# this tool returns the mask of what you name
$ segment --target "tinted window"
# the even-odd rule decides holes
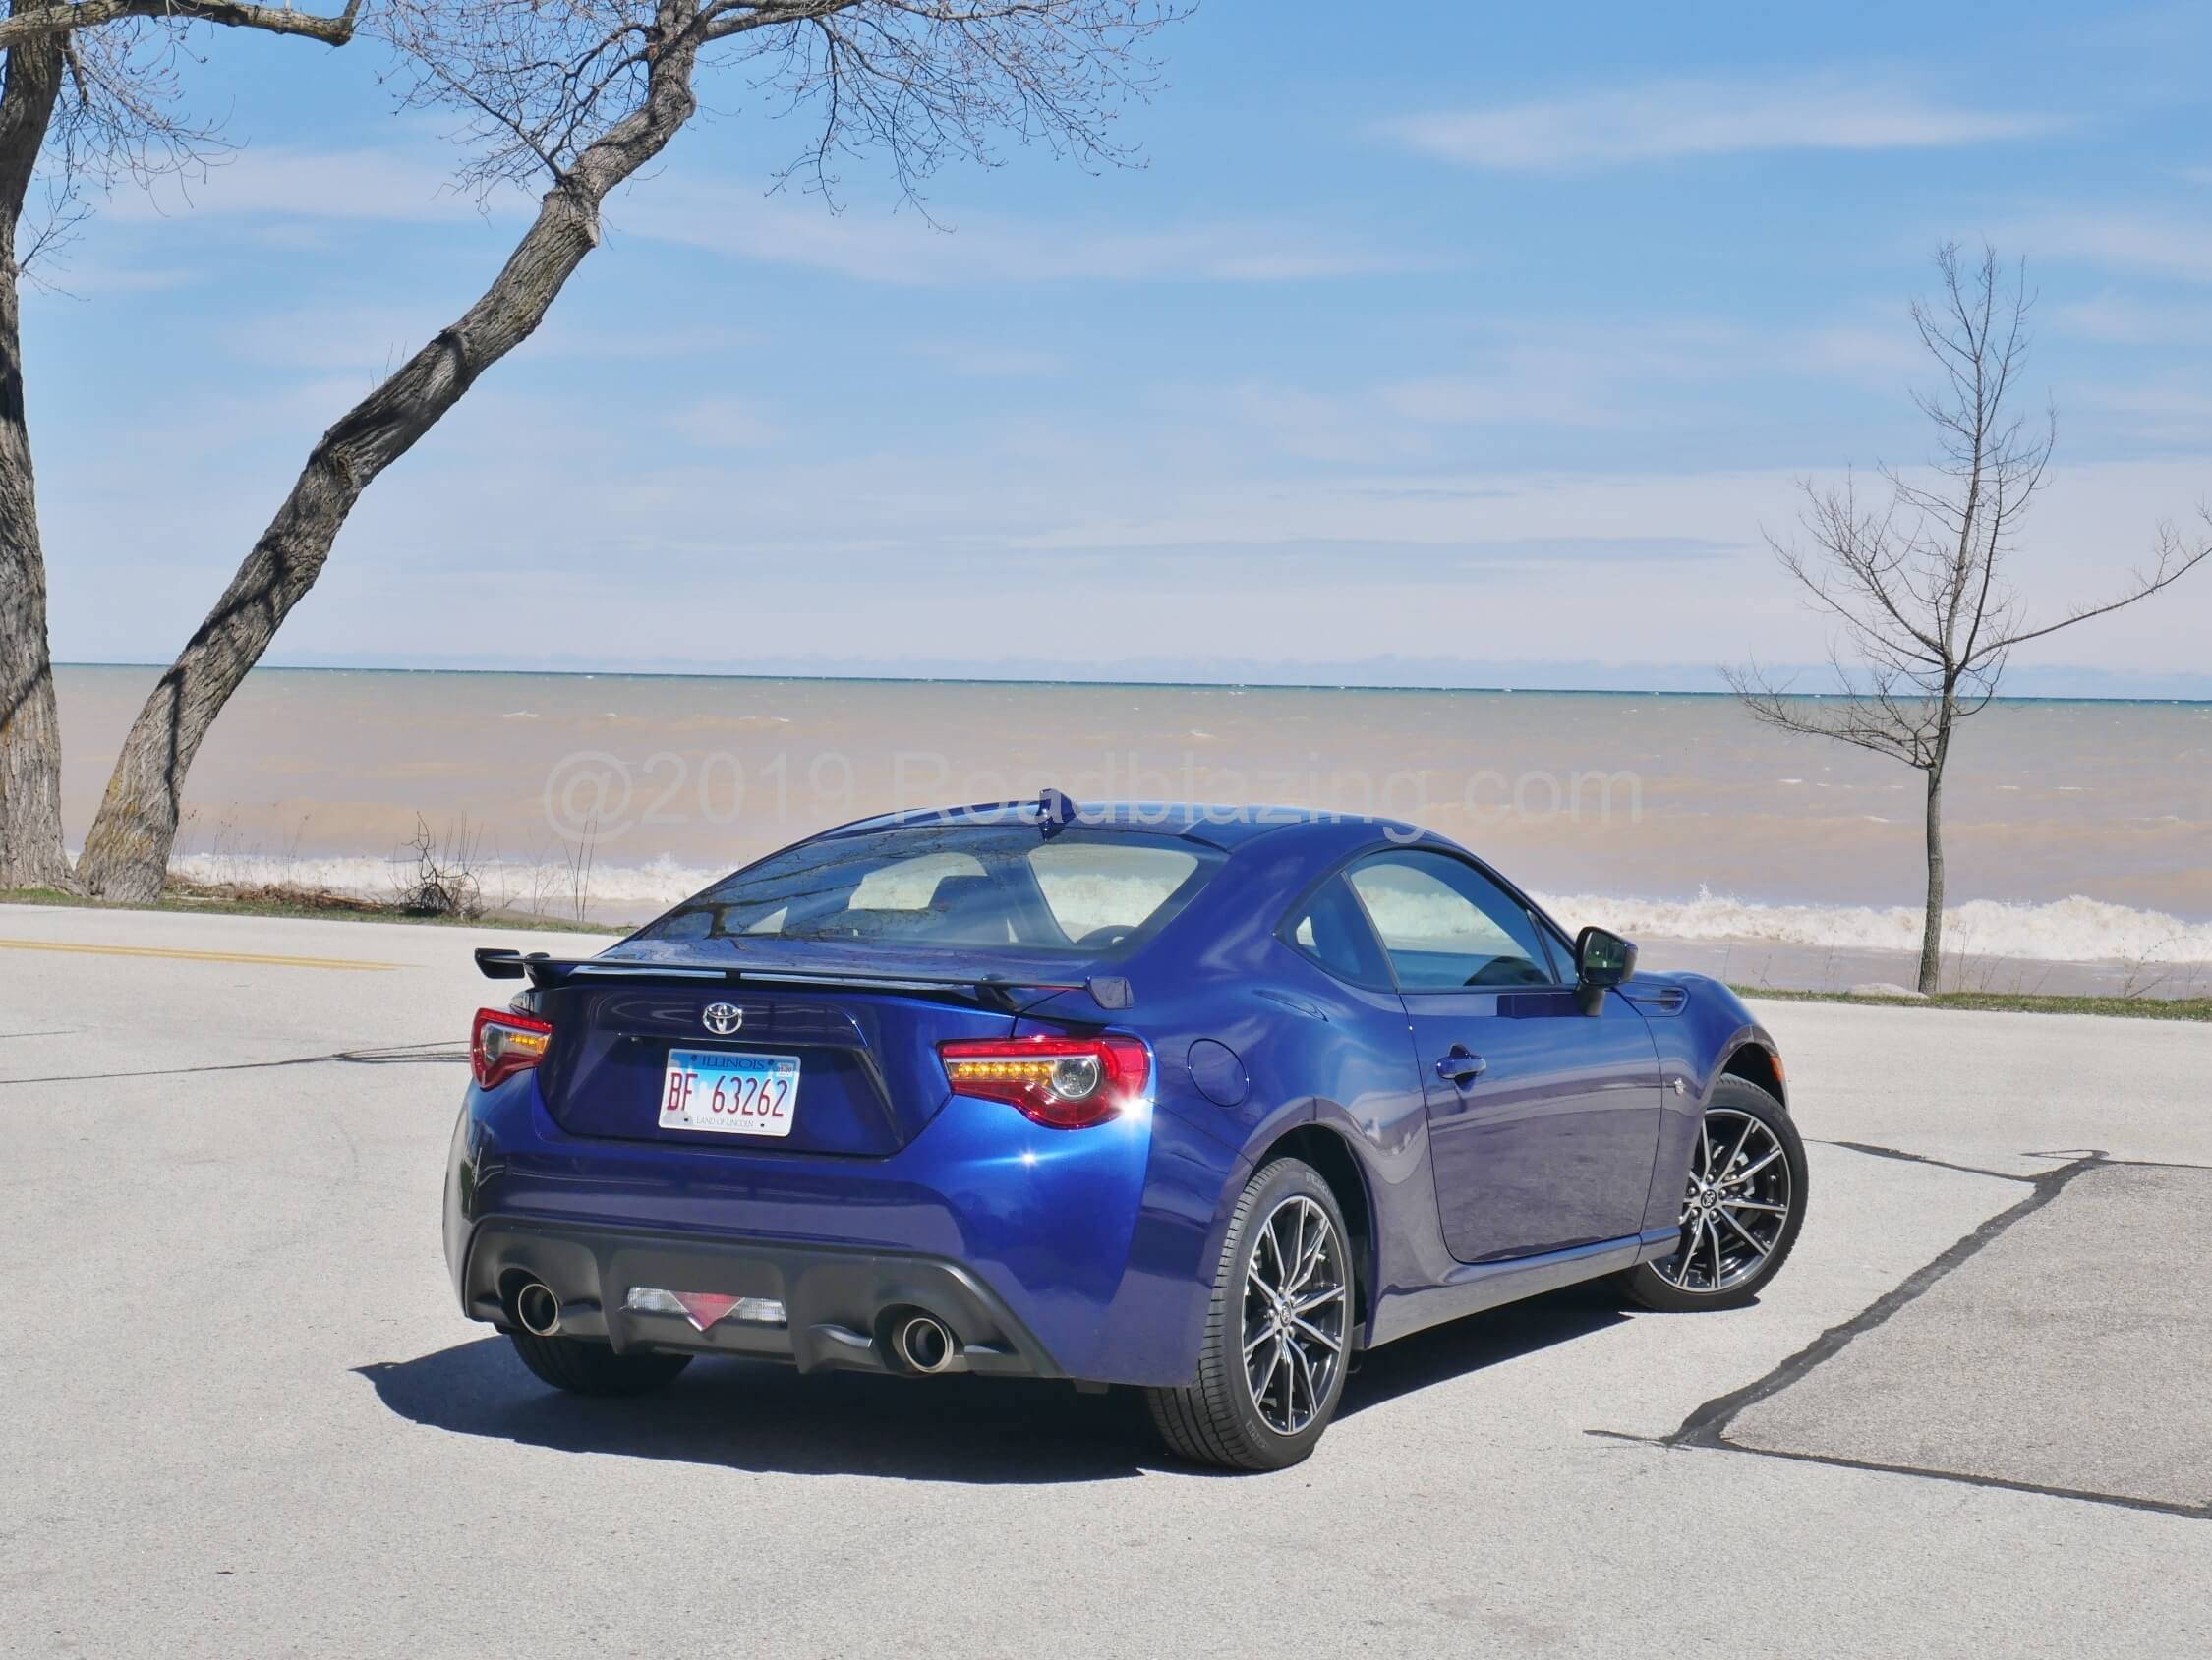
[[[1096,950],[1126,943],[1156,927],[1196,892],[1225,857],[1217,851],[1177,837],[1069,829],[1048,839],[1035,828],[926,825],[841,836],[786,849],[695,896],[641,931],[645,938],[771,938],[831,941],[890,941],[929,946],[1018,945],[1025,949]]]
[[[1533,922],[1517,900],[1472,867],[1440,854],[1409,851],[1374,855],[1353,867],[1347,877],[1379,935],[1401,988],[1411,991],[1552,983],[1552,974]]]
[[[1389,987],[1389,972],[1371,928],[1342,877],[1335,877],[1321,887],[1301,913],[1285,928],[1283,937],[1298,949],[1336,977],[1356,984]]]
[[[1100,932],[1133,930],[1142,926],[1182,888],[1199,868],[1199,857],[1187,844],[1127,840],[1073,841],[1063,836],[1029,849],[1024,858],[1056,925],[1070,940],[1081,940]]]

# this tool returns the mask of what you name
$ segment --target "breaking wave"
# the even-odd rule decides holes
[[[642,921],[728,873],[727,867],[694,869],[665,856],[644,865],[594,864],[582,872],[563,862],[481,861],[470,866],[488,902],[497,908],[572,915],[580,893],[594,918]],[[391,899],[416,869],[412,851],[396,856],[289,856],[198,852],[171,857],[171,875],[195,883],[246,886],[295,886],[377,899]]]
[[[1541,902],[1570,928],[1596,922],[1635,937],[1696,941],[1736,941],[1850,950],[1918,951],[1920,908],[1764,903],[1702,890],[1691,899],[1619,898],[1588,894],[1540,895]],[[1947,952],[2059,962],[2212,963],[2212,925],[2076,895],[2051,902],[1970,901],[1947,909]],[[476,868],[486,898],[496,907],[558,917],[574,915],[579,892],[592,919],[639,923],[727,874],[727,869],[686,866],[665,856],[643,865],[594,864],[585,879],[565,865],[495,861]],[[195,852],[172,859],[173,874],[196,882],[245,885],[289,884],[377,898],[391,898],[414,860],[357,856],[289,858]]]

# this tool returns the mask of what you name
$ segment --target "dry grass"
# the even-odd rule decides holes
[[[1737,985],[1732,987],[1740,996],[1774,1001],[1841,1002],[1876,1006],[1992,1011],[2100,1015],[2136,1019],[2212,1021],[2212,998],[2162,999],[2144,996],[2074,996],[1978,990],[1942,992],[1923,998],[1859,996],[1837,991],[1787,990]]]

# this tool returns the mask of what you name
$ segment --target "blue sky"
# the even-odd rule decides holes
[[[2189,522],[2212,485],[2212,135],[2202,84],[2212,19],[2201,7],[1863,6],[1841,15],[1807,8],[1394,6],[1386,29],[1346,29],[1341,6],[1216,0],[1161,39],[1169,86],[1124,120],[1148,164],[1097,177],[1024,152],[934,182],[931,227],[864,167],[847,166],[842,208],[765,187],[804,135],[750,108],[738,79],[706,85],[707,120],[609,210],[610,233],[535,338],[370,491],[271,662],[1702,685],[1719,661],[1819,661],[1825,639],[1759,548],[1761,528],[1789,528],[1792,479],[1923,455],[1906,306],[1946,238],[2026,255],[2040,295],[2034,381],[2060,409],[2060,472],[2017,558],[2020,586],[2051,608],[2122,582],[2165,516]],[[242,147],[204,182],[112,198],[28,308],[30,400],[51,571],[54,648],[64,660],[165,660],[281,499],[312,437],[475,296],[520,229],[525,203],[455,197],[443,122],[392,110],[374,42],[342,50],[209,31],[189,93]],[[2211,693],[2212,574],[2053,644],[2020,664],[2019,689]]]

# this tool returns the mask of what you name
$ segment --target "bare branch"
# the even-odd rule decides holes
[[[881,158],[902,198],[916,201],[929,175],[956,158],[994,164],[1005,137],[1093,165],[1129,164],[1135,153],[1113,137],[1116,105],[1152,87],[1157,68],[1135,54],[1139,43],[1186,8],[1182,0],[705,0],[679,25],[684,39],[706,50],[701,72],[732,72],[778,115],[806,121],[808,139],[773,183],[803,175],[812,191],[833,196],[839,156]],[[509,181],[563,176],[586,143],[638,97],[653,56],[676,44],[649,0],[390,0],[376,24],[417,66],[407,102],[458,109],[475,151],[463,179],[480,192]]]
[[[2149,572],[2134,571],[2131,590],[2109,601],[2077,605],[2057,621],[2008,633],[1985,646],[1985,654],[2007,654],[2015,646],[2054,634],[2075,624],[2127,607],[2165,589],[2212,555],[2212,539],[2207,539],[2192,549],[2183,544],[2171,523],[2159,526],[2157,562]]]
[[[11,48],[23,41],[91,29],[124,19],[149,19],[167,22],[200,22],[315,39],[338,47],[352,39],[361,0],[350,0],[340,15],[332,17],[231,0],[77,0],[21,10],[0,21],[0,49]]]
[[[2144,598],[2179,578],[2193,562],[2168,538],[2156,568],[2117,601],[2083,607],[2041,629],[2022,629],[2005,569],[2024,519],[2044,487],[2056,440],[2055,412],[2032,424],[2013,408],[2032,340],[2027,324],[2034,300],[2022,266],[2005,267],[1991,249],[1969,265],[1953,244],[1938,251],[1939,294],[1910,308],[1914,329],[1939,373],[1938,388],[1913,395],[1937,435],[1927,468],[1913,476],[1887,465],[1878,470],[1890,496],[1880,510],[1861,506],[1855,479],[1826,492],[1805,485],[1804,548],[1769,538],[1777,561],[1832,622],[1860,671],[1847,670],[1836,653],[1837,686],[1853,702],[1848,730],[1829,734],[1865,746],[1865,727],[1887,721],[1900,751],[1920,758],[1945,752],[1950,723],[1982,709],[1994,694],[2011,647]],[[1924,725],[1928,709],[1948,712],[1934,733]],[[1753,711],[1773,724],[1771,706]]]
[[[988,162],[1003,133],[1088,160],[1129,158],[1110,132],[1120,99],[1143,92],[1151,72],[1133,49],[1182,7],[1172,0],[382,0],[374,27],[410,58],[406,101],[457,111],[481,148],[465,176],[480,186],[550,173],[535,218],[497,276],[472,306],[329,428],[312,450],[292,490],[208,615],[155,686],[126,738],[78,866],[86,889],[115,899],[156,891],[178,822],[184,775],[210,724],[320,572],[361,493],[436,426],[485,373],[529,339],[599,240],[607,196],[660,156],[700,108],[694,81],[710,67],[742,64],[754,86],[820,115],[808,152],[821,182],[833,153],[882,149],[902,193],[955,155]]]
[[[2169,524],[2160,526],[2156,564],[2115,600],[2079,605],[2054,622],[2026,627],[2006,571],[2022,524],[2044,485],[2057,438],[2055,411],[2032,423],[2015,409],[2031,343],[2027,322],[2034,301],[2021,264],[2007,271],[1991,249],[1970,268],[1952,244],[1936,255],[1942,289],[1933,301],[1915,301],[1909,313],[1921,344],[1939,371],[1939,386],[1913,397],[1935,431],[1935,453],[1915,476],[1882,466],[1890,499],[1880,512],[1859,507],[1855,480],[1824,492],[1805,484],[1804,545],[1767,538],[1776,560],[1834,628],[1829,653],[1835,697],[1804,699],[1750,668],[1726,673],[1727,682],[1754,719],[1777,730],[1831,739],[1901,761],[1926,774],[1927,884],[1920,966],[1920,989],[1934,990],[1940,969],[1945,883],[1941,831],[1941,783],[1957,722],[1981,712],[1998,696],[2013,648],[2147,599],[2212,556],[2212,538],[2187,547]]]
[[[1915,767],[1925,767],[1915,732],[1892,716],[1893,704],[1885,690],[1868,697],[1853,696],[1830,697],[1795,693],[1788,685],[1777,686],[1765,679],[1755,665],[1744,669],[1722,668],[1723,679],[1757,721],[1792,734],[1824,737],[1886,755]]]

